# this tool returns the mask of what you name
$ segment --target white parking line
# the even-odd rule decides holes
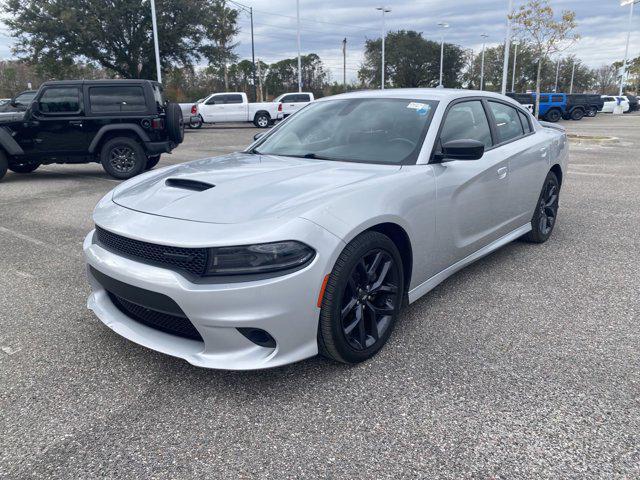
[[[634,175],[618,174],[599,172],[601,173],[591,172],[586,172],[571,170],[567,171],[571,175],[580,175],[591,176],[610,177],[616,178],[633,179],[640,179],[640,175]]]

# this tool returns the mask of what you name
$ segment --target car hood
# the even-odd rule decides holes
[[[208,223],[239,223],[301,213],[319,204],[324,197],[337,195],[345,187],[353,188],[364,184],[367,180],[394,174],[400,170],[400,166],[380,165],[236,153],[225,156],[196,161],[164,169],[123,184],[114,191],[113,201],[122,207],[154,215]]]

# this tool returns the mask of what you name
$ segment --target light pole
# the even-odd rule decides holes
[[[257,85],[256,74],[255,51],[254,35],[253,14],[253,8],[243,4],[237,2],[233,0],[228,0],[233,4],[240,8],[243,11],[249,14],[250,18],[251,36],[252,65],[252,76],[253,82],[254,100],[257,101]]]
[[[622,68],[622,72],[619,91],[619,96],[623,95],[624,84],[626,79],[628,54],[630,39],[632,28],[632,24],[634,5],[636,3],[640,0],[622,0],[620,4],[623,6],[630,5],[629,20],[629,26],[627,36],[625,51],[624,59]]]
[[[503,65],[503,69],[502,88],[501,92],[504,96],[506,93],[507,85],[508,69],[509,53],[511,38],[512,22],[510,18],[513,8],[513,0],[509,0],[508,8],[507,25],[507,30],[505,42],[505,48]]]
[[[518,47],[521,43],[517,40],[513,42],[514,46],[514,57],[513,64],[512,83],[512,91],[515,93],[516,68]]]
[[[385,89],[385,41],[386,33],[385,14],[391,12],[391,9],[383,6],[375,8],[376,10],[381,11],[382,15],[382,19],[381,36],[382,40],[381,61],[381,89]]]
[[[449,24],[445,22],[439,22],[438,25],[442,30],[441,37],[441,45],[440,66],[439,87],[443,89],[443,73],[444,51],[444,33],[446,28],[449,28]]]
[[[298,68],[298,92],[302,92],[302,76],[301,67],[302,69],[301,60],[301,55],[300,50],[301,52],[300,39],[300,11],[299,0],[296,0],[297,18],[297,46],[298,54],[297,58]]]
[[[151,0],[152,28],[153,29],[154,45],[156,64],[157,76],[157,80],[160,84],[162,81],[161,74],[161,70],[159,50],[159,46],[157,24],[155,4],[155,0]]]
[[[486,40],[488,37],[488,35],[484,33],[480,35],[483,39],[482,49],[481,60],[481,65],[480,84],[480,88],[481,92],[483,90],[484,82],[484,72],[485,54]]]
[[[554,93],[557,93],[558,91],[559,74],[561,61],[561,58],[559,58],[557,62],[557,66],[556,73],[555,82]]]

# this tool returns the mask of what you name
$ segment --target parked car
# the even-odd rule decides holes
[[[602,111],[604,113],[613,113],[614,109],[617,105],[621,105],[624,112],[628,112],[630,108],[629,102],[625,99],[623,97],[602,95],[602,98],[604,103]]]
[[[314,95],[310,92],[302,92],[298,93],[285,93],[273,100],[277,103],[282,103],[283,117],[284,118],[296,112],[309,103],[314,101]]]
[[[568,141],[563,127],[540,123],[518,103],[495,93],[444,89],[395,89],[356,92],[320,99],[266,133],[244,151],[169,167],[125,182],[104,197],[94,210],[95,227],[83,244],[92,291],[87,304],[110,329],[135,342],[202,367],[229,369],[260,369],[295,362],[320,353],[343,363],[362,362],[377,353],[389,338],[403,305],[416,301],[456,271],[518,238],[539,244],[549,239],[556,223],[560,192],[568,163]]]
[[[161,84],[145,80],[97,80],[93,81],[57,81],[44,83],[38,91],[27,111],[10,113],[0,116],[0,179],[8,169],[18,173],[31,173],[43,164],[100,162],[109,175],[119,179],[127,179],[155,166],[159,162],[161,153],[170,152],[183,141],[184,129],[181,111],[176,103],[164,103]]]
[[[563,118],[565,119],[580,120],[590,112],[592,103],[578,95],[570,95],[562,93],[540,93],[539,118],[551,122],[557,122]],[[536,93],[526,94],[522,94],[508,93],[507,95],[522,104],[528,107],[532,112],[535,107]]]
[[[0,106],[0,113],[5,112],[14,112],[19,111],[23,112],[27,110],[36,95],[37,91],[33,90],[28,90],[22,92],[8,102]]]
[[[1,99],[0,100],[0,107],[5,105],[9,103],[13,99],[9,98],[3,98]]]
[[[179,103],[184,119],[188,119],[188,121],[184,121],[189,128],[196,129],[201,128],[203,122],[201,117],[198,113],[197,104],[198,102],[194,103]]]
[[[577,108],[581,108],[584,112],[584,116],[591,117],[595,117],[598,112],[602,110],[604,103],[600,95],[590,94],[567,94],[567,102],[568,110],[573,111]],[[566,110],[563,118],[567,118]]]
[[[249,103],[246,94],[241,92],[232,92],[230,93],[215,93],[205,98],[203,102],[195,104],[196,112],[192,116],[201,118],[203,123],[221,123],[252,122],[256,127],[265,128],[272,126],[274,122],[283,118],[282,113],[282,104],[270,102],[254,103]]]
[[[621,97],[629,103],[629,108],[628,112],[631,112],[639,110],[639,100],[637,96],[627,94]]]

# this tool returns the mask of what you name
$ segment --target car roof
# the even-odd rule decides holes
[[[145,83],[150,83],[155,85],[159,85],[157,81],[142,79],[101,79],[99,80],[61,80],[47,81],[42,84],[42,86],[68,85],[101,84],[136,83],[136,84]]]
[[[317,101],[325,101],[330,99],[369,98],[399,98],[417,100],[428,100],[439,101],[447,103],[460,98],[481,96],[482,97],[499,99],[520,106],[518,102],[506,96],[497,93],[485,91],[460,89],[434,88],[392,88],[394,89],[356,91],[323,98]]]

